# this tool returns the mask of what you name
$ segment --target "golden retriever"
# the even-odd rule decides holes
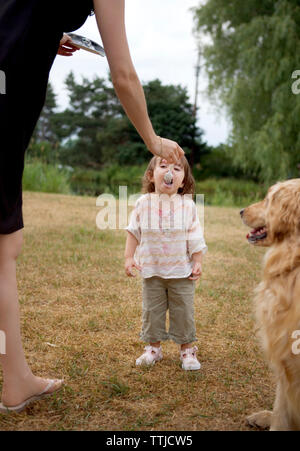
[[[264,200],[249,206],[240,212],[243,222],[253,230],[246,236],[250,243],[256,246],[270,246],[264,257],[262,281],[255,290],[255,298],[256,316],[263,347],[267,359],[274,372],[277,384],[275,402],[272,411],[263,411],[250,415],[247,419],[248,424],[272,430],[300,430],[300,350],[295,340],[300,334],[300,179],[293,179],[283,182],[278,182],[270,188]]]

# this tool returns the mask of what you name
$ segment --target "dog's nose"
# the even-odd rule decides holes
[[[242,218],[244,211],[244,209],[240,210],[240,215]]]

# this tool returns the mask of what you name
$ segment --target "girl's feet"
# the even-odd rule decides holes
[[[181,350],[180,357],[180,358],[182,362],[182,368],[185,370],[198,370],[202,367],[196,356],[196,353],[198,349],[196,345],[194,347]]]
[[[145,351],[137,360],[136,358],[136,365],[141,365],[143,364],[148,365],[152,365],[159,361],[163,358],[161,347],[156,347],[149,345],[149,346],[144,347]]]

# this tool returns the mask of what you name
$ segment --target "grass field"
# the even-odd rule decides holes
[[[57,396],[36,403],[20,414],[0,415],[0,430],[179,430],[247,430],[244,416],[260,408],[271,409],[274,393],[274,385],[256,338],[252,301],[254,288],[260,278],[261,261],[264,250],[251,247],[245,240],[247,229],[241,224],[237,208],[205,207],[205,235],[209,250],[205,258],[202,278],[197,283],[195,301],[196,321],[201,371],[185,372],[180,367],[178,347],[170,341],[163,344],[164,359],[151,368],[135,367],[135,360],[141,353],[144,345],[139,339],[141,320],[141,278],[127,278],[124,269],[124,250],[126,230],[100,231],[94,222],[98,211],[95,198],[30,192],[24,192],[24,247],[18,261],[17,271],[22,320],[22,334],[27,357],[35,373],[47,377],[63,377],[67,384]]]

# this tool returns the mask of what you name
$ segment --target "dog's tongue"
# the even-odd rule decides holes
[[[246,236],[247,240],[252,234],[252,236],[254,235],[258,235],[265,231],[265,227],[261,227],[261,228],[252,229]]]
[[[255,234],[256,230],[257,229],[252,229],[250,233],[247,233],[246,237],[247,239],[252,235],[250,234]]]
[[[247,234],[246,236],[247,240],[251,235],[255,235],[259,229],[253,229],[250,231],[251,232]]]

